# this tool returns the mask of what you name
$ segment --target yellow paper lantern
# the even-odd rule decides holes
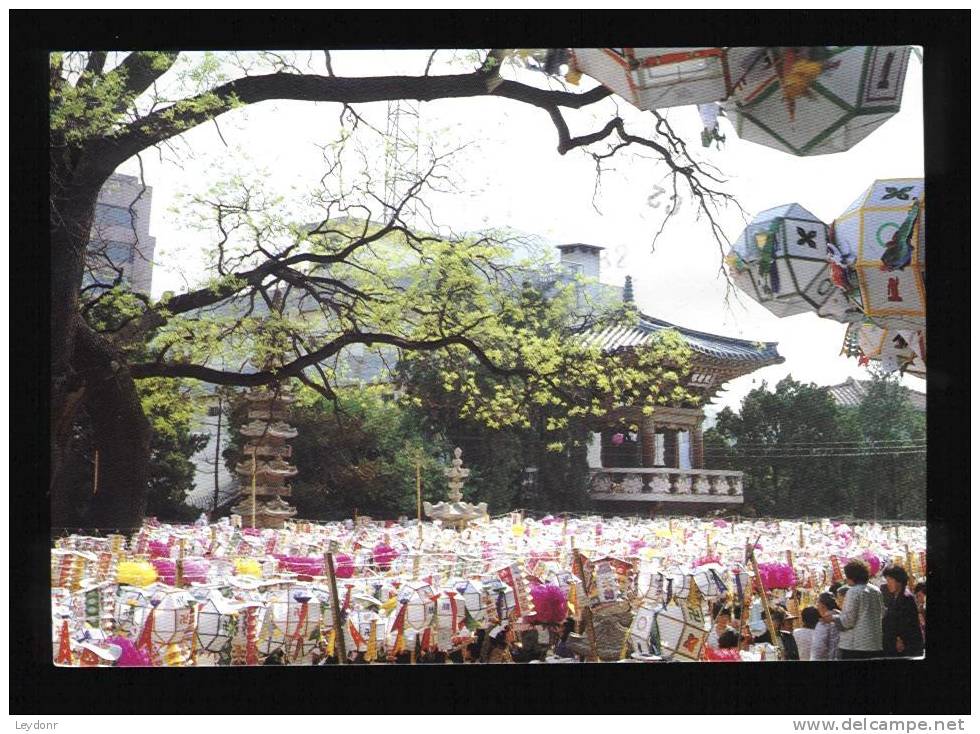
[[[123,561],[118,564],[117,573],[117,582],[121,585],[126,585],[144,587],[153,583],[157,578],[157,574],[155,569],[152,564],[147,561]]]
[[[242,576],[250,576],[258,578],[262,578],[262,573],[261,566],[257,560],[248,558],[235,559],[235,574]]]

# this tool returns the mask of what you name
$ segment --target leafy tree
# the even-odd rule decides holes
[[[827,456],[826,448],[835,442],[848,440],[840,420],[840,410],[827,391],[813,384],[802,384],[788,376],[781,380],[771,392],[765,382],[744,397],[739,414],[726,407],[719,413],[712,438],[722,437],[732,449],[723,453],[734,468],[744,472],[745,503],[761,514],[800,516],[833,514],[833,508],[842,508],[848,499],[846,471],[836,457]]]
[[[839,408],[824,387],[802,384],[787,376],[771,392],[764,383],[744,397],[739,414],[726,407],[718,414],[716,426],[705,433],[705,452],[716,465],[745,472],[745,502],[761,513],[778,516],[837,515],[889,519],[923,519],[925,507],[925,418],[913,408],[904,389],[896,379],[872,372],[871,386],[859,407]]]
[[[631,303],[614,308],[600,302],[582,311],[582,284],[553,281],[546,284],[527,282],[506,302],[487,342],[488,353],[511,360],[506,363],[519,378],[489,370],[467,353],[453,349],[408,355],[399,365],[398,378],[404,401],[415,407],[424,425],[460,444],[475,470],[473,486],[498,509],[509,506],[578,508],[587,502],[588,469],[585,451],[591,432],[604,426],[618,409],[636,406],[653,413],[658,405],[695,404],[696,398],[684,388],[691,363],[691,350],[676,332],[668,331],[642,348],[609,354],[588,342],[586,329],[597,329],[608,324],[634,324],[638,314]],[[536,488],[522,487],[520,481],[523,468],[538,467]]]
[[[140,312],[117,331],[99,329],[87,319],[88,302],[82,284],[97,195],[109,176],[126,161],[233,110],[274,98],[338,103],[350,134],[362,120],[353,105],[396,99],[433,100],[490,96],[542,109],[555,127],[560,155],[581,147],[600,163],[628,147],[651,151],[668,166],[675,187],[686,187],[722,246],[712,204],[731,197],[713,188],[720,179],[703,169],[659,114],[649,116],[648,130],[629,130],[613,104],[603,104],[612,92],[599,85],[581,92],[558,89],[530,69],[534,55],[512,49],[494,49],[480,53],[475,67],[460,73],[430,74],[434,53],[418,76],[345,77],[335,75],[328,50],[320,67],[301,70],[291,54],[265,52],[187,55],[174,51],[115,53],[98,50],[50,54],[50,201],[52,398],[51,403],[52,507],[55,523],[71,514],[63,476],[77,412],[86,409],[105,465],[105,484],[94,509],[104,524],[136,524],[146,508],[144,488],[148,486],[151,432],[135,382],[148,377],[187,377],[217,384],[247,386],[270,383],[311,370],[351,344],[387,344],[402,349],[440,349],[452,345],[480,353],[478,343],[466,338],[466,323],[456,329],[420,335],[345,328],[315,342],[295,340],[296,357],[274,371],[215,368],[202,355],[168,355],[179,342],[174,336],[144,363],[132,363],[125,346],[180,315],[198,312],[235,298],[254,304],[276,287],[303,288],[322,308],[341,314],[354,298],[368,300],[323,272],[311,276],[308,267],[340,264],[354,251],[398,231],[422,252],[428,242],[410,236],[398,205],[385,209],[382,227],[317,250],[302,236],[286,247],[270,247],[263,236],[250,251],[225,258],[220,236],[230,230],[215,222],[216,258],[209,283],[158,300],[138,298]],[[324,201],[316,232],[329,235],[337,217],[368,210],[362,200],[354,203],[336,197]],[[593,109],[609,119],[593,132],[572,136],[566,112]],[[222,325],[212,326],[212,338],[221,339]],[[271,234],[297,234],[295,226]],[[282,318],[272,329],[290,330]]]
[[[298,392],[298,401],[291,406],[289,423],[298,429],[298,436],[289,442],[293,449],[292,463],[300,470],[291,482],[292,494],[289,499],[297,508],[299,517],[315,519],[339,519],[349,517],[354,508],[361,514],[390,519],[402,514],[414,517],[416,513],[416,466],[421,463],[423,500],[435,502],[445,499],[446,485],[442,470],[447,464],[445,447],[438,448],[425,440],[413,416],[400,407],[383,387],[343,389],[334,402],[310,389],[303,387]],[[233,473],[237,463],[243,460],[243,439],[238,428],[247,422],[247,403],[242,399],[230,409],[229,419],[231,442],[223,454],[228,467]]]
[[[877,518],[912,518],[921,519],[925,518],[926,483],[924,454],[926,433],[925,416],[914,409],[901,382],[880,372],[872,372],[872,378],[866,395],[854,412],[869,455],[862,457],[859,474],[861,482],[858,492],[858,507],[861,515]]]

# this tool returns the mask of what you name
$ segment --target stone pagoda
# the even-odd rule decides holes
[[[448,481],[449,489],[448,502],[440,502],[434,505],[427,502],[423,503],[426,516],[434,520],[440,520],[445,525],[454,526],[458,529],[462,529],[470,521],[487,515],[487,502],[475,505],[462,501],[462,486],[471,471],[462,467],[461,450],[458,446],[454,451],[452,466],[444,471]]]
[[[259,388],[246,393],[249,423],[241,427],[241,434],[248,440],[243,449],[243,460],[235,466],[241,482],[241,495],[238,503],[231,511],[241,516],[244,527],[282,528],[285,521],[296,514],[296,509],[281,498],[290,496],[291,488],[286,481],[297,474],[297,468],[286,461],[291,458],[291,447],[285,442],[297,436],[297,430],[285,421],[288,416],[288,406],[295,398],[279,389]]]

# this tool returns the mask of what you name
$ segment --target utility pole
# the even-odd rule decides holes
[[[222,395],[219,390],[217,393],[218,401],[217,420],[215,444],[214,471],[214,487],[212,509],[212,521],[218,509],[219,497],[220,457],[223,404]]]

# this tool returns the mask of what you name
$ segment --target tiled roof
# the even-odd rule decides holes
[[[870,381],[861,381],[849,378],[845,382],[838,385],[830,386],[826,388],[837,404],[846,407],[856,407],[860,405],[866,395]],[[913,407],[918,411],[926,412],[926,393],[905,387],[906,393]]]
[[[736,362],[751,363],[759,367],[783,362],[784,358],[778,354],[776,342],[754,342],[701,332],[674,325],[662,320],[641,314],[639,322],[634,326],[615,326],[586,334],[586,344],[599,346],[605,351],[612,351],[621,348],[639,346],[650,342],[656,334],[669,329],[677,330],[686,340],[694,352],[711,357]]]

